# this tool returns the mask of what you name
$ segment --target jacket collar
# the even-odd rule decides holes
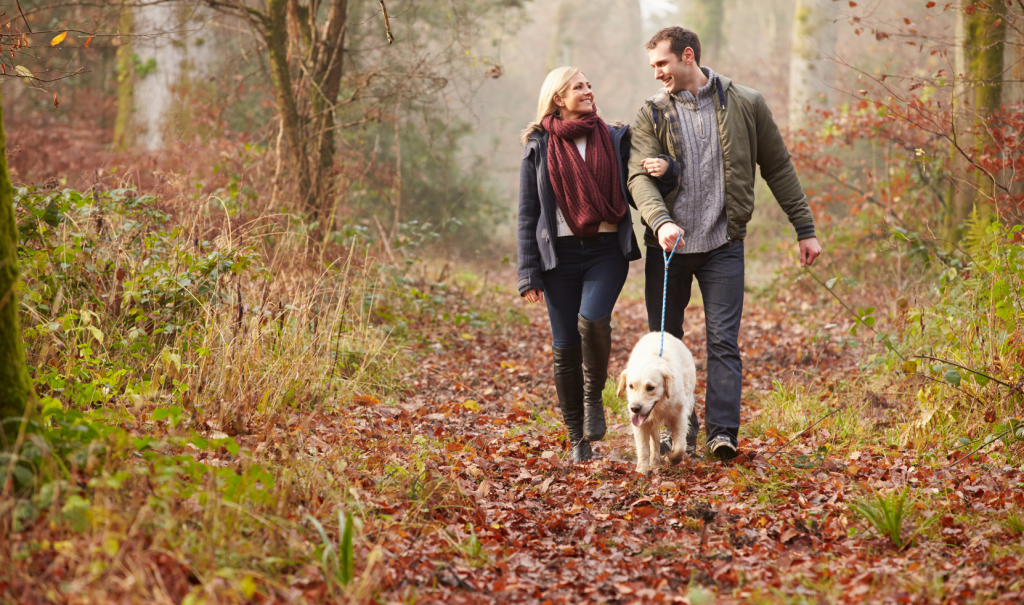
[[[651,105],[663,113],[674,105],[672,96],[667,93],[664,88],[660,88],[655,95],[647,99],[647,103]],[[716,87],[719,88],[723,97],[730,87],[732,83],[731,79],[727,77],[712,71],[713,76],[717,82]],[[719,103],[723,100],[719,98]]]

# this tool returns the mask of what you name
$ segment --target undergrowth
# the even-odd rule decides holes
[[[859,349],[861,376],[843,387],[842,398],[832,396],[830,406],[840,398],[849,408],[827,419],[822,426],[851,444],[874,444],[901,448],[934,447],[966,455],[984,450],[1007,464],[1019,465],[1024,433],[1024,304],[1024,247],[1020,225],[1009,227],[974,216],[968,221],[960,247],[950,252],[924,245],[921,236],[894,228],[875,247],[875,264],[841,258],[830,267],[784,272],[784,278],[803,282],[824,303],[836,306],[836,322],[820,329],[814,340],[821,345],[815,354],[824,359],[847,348]],[[758,399],[761,411],[749,426],[755,436],[793,434],[831,413],[818,395],[819,387],[777,380],[771,393]],[[907,277],[882,285],[875,274],[898,259]],[[772,295],[769,287],[761,295]]]
[[[383,500],[405,509],[399,525],[409,532],[430,530],[441,518],[458,518],[475,507],[444,477],[428,469],[423,453],[445,448],[428,435],[380,444],[371,427],[397,417],[374,410],[395,405],[408,345],[423,341],[442,343],[467,331],[521,318],[490,304],[494,292],[480,287],[472,294],[444,275],[431,282],[415,253],[415,244],[431,238],[431,225],[408,224],[394,263],[381,263],[369,253],[373,243],[360,229],[345,228],[331,239],[345,242],[312,253],[305,233],[289,230],[287,218],[266,216],[232,220],[217,199],[196,200],[189,215],[130,189],[43,192],[24,187],[16,192],[25,341],[37,396],[28,438],[18,450],[5,447],[0,459],[6,480],[0,511],[0,560],[47,562],[46,568],[33,570],[73,592],[86,589],[163,601],[248,600],[257,593],[282,598],[301,592],[305,581],[334,598],[366,598],[378,583],[380,551],[366,530],[382,513],[373,502]],[[4,579],[8,588],[32,586],[31,575]],[[386,453],[395,446],[413,453],[400,459]]]

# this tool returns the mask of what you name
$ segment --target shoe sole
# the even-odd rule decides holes
[[[711,456],[717,460],[728,461],[735,459],[738,455],[738,451],[730,446],[722,444],[711,451]]]

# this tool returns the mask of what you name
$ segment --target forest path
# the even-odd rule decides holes
[[[787,484],[777,483],[772,464],[783,464],[784,455],[767,462],[764,455],[772,449],[763,439],[740,438],[741,457],[727,465],[699,457],[645,478],[636,474],[632,435],[625,418],[608,409],[609,437],[596,445],[598,460],[581,466],[567,463],[564,428],[553,412],[555,399],[550,367],[550,336],[543,304],[528,308],[529,325],[505,326],[504,337],[485,342],[467,333],[446,351],[429,353],[405,375],[410,397],[402,407],[414,418],[413,430],[448,442],[443,462],[435,470],[452,478],[473,501],[473,513],[446,520],[450,544],[429,544],[411,537],[392,545],[385,582],[402,595],[409,585],[417,586],[420,598],[436,598],[447,603],[501,601],[601,602],[611,600],[678,601],[707,589],[741,599],[750,594],[746,587],[778,586],[780,574],[841,573],[853,551],[842,543],[848,535],[839,518],[847,512],[843,497],[851,477],[830,457],[814,470],[803,470]],[[819,382],[823,388],[839,374],[851,379],[855,360],[812,345],[808,329],[791,316],[747,301],[740,340],[745,362],[744,427],[759,413],[750,402],[772,387],[772,380]],[[614,316],[612,377],[624,368],[633,343],[648,331],[643,301],[620,300]],[[694,354],[698,369],[697,397],[699,414],[703,415],[705,345],[702,307],[692,305],[686,316],[684,341]],[[796,443],[791,451],[810,451],[809,445]]]

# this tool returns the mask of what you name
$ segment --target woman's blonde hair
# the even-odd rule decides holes
[[[540,122],[548,115],[560,115],[559,107],[554,101],[555,96],[564,96],[568,90],[570,80],[578,74],[583,73],[578,67],[564,66],[552,70],[546,77],[542,85],[540,93],[537,112],[535,121],[528,124],[521,134],[521,142],[524,146],[533,132],[542,132],[544,129]]]

